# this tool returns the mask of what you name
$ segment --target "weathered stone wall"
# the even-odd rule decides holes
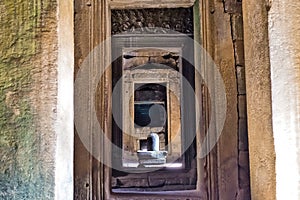
[[[246,99],[245,72],[244,45],[242,2],[237,0],[226,0],[224,1],[215,1],[214,6],[210,6],[210,12],[213,18],[213,24],[211,28],[214,34],[212,38],[214,45],[215,51],[212,57],[219,68],[226,88],[227,106],[227,116],[222,134],[219,140],[218,146],[219,156],[218,165],[220,169],[219,176],[219,189],[220,199],[235,199],[244,200],[251,199],[250,190],[249,159],[247,122]]]
[[[275,173],[275,160],[274,143],[272,125],[272,113],[270,69],[269,44],[268,29],[268,10],[269,6],[267,3],[271,1],[259,0],[251,0],[247,1],[243,1],[243,8],[245,52],[245,71],[247,95],[248,132],[249,136],[250,170],[251,191],[252,199],[272,200],[276,199],[275,184],[276,186]]]
[[[238,0],[224,0],[224,11],[230,15],[230,19],[232,40],[234,49],[235,67],[237,90],[237,101],[238,123],[238,162],[239,170],[238,174],[239,190],[237,197],[240,200],[244,200],[251,199],[250,190],[249,158],[248,140],[247,121],[246,94],[245,73],[244,45],[243,21],[242,10],[242,2]]]
[[[56,93],[57,89],[56,78],[56,56],[57,52],[56,25],[56,0],[48,0],[26,1],[18,0],[14,1],[4,0],[0,2],[0,90],[0,184],[0,199],[54,199],[54,153],[55,143],[54,120],[56,117]]]

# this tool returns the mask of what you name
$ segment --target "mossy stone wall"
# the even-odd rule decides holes
[[[52,136],[47,138],[46,134],[54,134],[54,131],[44,132],[40,122],[40,117],[45,114],[40,112],[51,105],[37,100],[43,95],[36,91],[43,84],[37,84],[43,80],[43,69],[48,69],[48,71],[55,71],[55,59],[50,59],[53,64],[45,66],[43,60],[46,59],[44,47],[45,35],[52,34],[55,38],[56,32],[56,26],[53,22],[56,17],[56,1],[50,0],[36,0],[32,1],[16,0],[2,0],[0,3],[0,106],[0,199],[54,199],[54,160],[53,149],[49,148],[49,155],[53,154],[52,158],[43,152],[47,141],[51,146]],[[53,44],[46,46],[48,48],[47,52],[51,54],[55,57],[55,40],[51,40]],[[56,86],[54,75],[49,80],[53,80],[53,85],[49,91],[55,91]],[[49,130],[55,129],[52,126],[53,122],[48,119]],[[52,107],[55,105],[55,97],[50,96]]]

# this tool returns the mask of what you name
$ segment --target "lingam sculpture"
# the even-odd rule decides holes
[[[159,136],[155,133],[150,133],[147,138],[147,150],[139,150],[138,149],[137,154],[139,161],[139,167],[145,167],[151,165],[161,165],[166,163],[166,159],[168,152],[166,151],[160,151],[159,144]]]

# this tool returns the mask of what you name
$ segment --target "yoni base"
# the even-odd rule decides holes
[[[142,167],[146,165],[159,165],[164,164],[166,163],[166,159],[168,152],[166,151],[138,151],[137,154],[139,161],[140,164],[139,167]]]

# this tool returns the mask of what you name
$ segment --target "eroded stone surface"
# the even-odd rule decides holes
[[[137,33],[142,30],[145,33],[163,33],[161,34],[171,33],[175,31],[188,34],[193,34],[193,23],[192,8],[172,8],[174,9],[166,8],[160,9],[132,9],[116,10],[112,10],[112,34],[128,33],[133,32]]]
[[[257,199],[272,200],[276,199],[276,193],[275,189],[276,185],[275,174],[275,157],[273,133],[272,127],[271,92],[270,67],[268,32],[268,15],[266,7],[266,1],[262,0],[250,0],[248,1],[243,1],[243,12],[245,51],[245,61],[247,97],[247,104],[248,126],[250,162],[251,188],[251,193],[252,199]]]
[[[0,2],[0,27],[0,71],[1,75],[0,82],[1,109],[0,116],[0,155],[1,159],[0,166],[0,199],[54,199],[54,161],[55,135],[54,128],[56,93],[56,71],[55,67],[56,53],[56,1],[52,0],[40,0],[32,2],[24,1],[12,1],[6,0]]]

